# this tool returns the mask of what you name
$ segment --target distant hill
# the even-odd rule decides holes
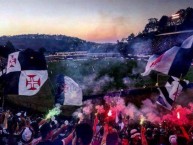
[[[24,34],[24,35],[4,36],[0,37],[0,45],[4,45],[9,41],[13,44],[15,48],[20,50],[28,48],[33,48],[31,49],[37,50],[40,48],[45,48],[48,53],[60,52],[67,51],[65,52],[74,51],[80,51],[99,52],[116,52],[116,45],[111,43],[105,43],[103,44],[85,41],[78,38],[66,36],[64,35],[56,35],[36,34]]]

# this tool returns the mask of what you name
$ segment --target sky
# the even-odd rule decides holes
[[[193,0],[0,0],[0,36],[7,35],[32,34],[60,34],[68,36],[77,37],[84,40],[96,42],[116,42],[116,41],[126,37],[132,33],[136,34],[142,31],[147,23],[149,18],[158,18],[158,20],[164,15],[170,16],[176,12],[180,9],[185,9],[188,7],[193,7]]]

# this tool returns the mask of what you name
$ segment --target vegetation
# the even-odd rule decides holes
[[[180,9],[180,10],[176,12],[177,17],[171,16],[162,16],[159,21],[157,18],[150,18],[145,26],[143,31],[138,33],[139,34],[135,36],[132,32],[127,38],[122,38],[122,40],[121,41],[117,41],[117,48],[121,54],[126,58],[128,53],[141,54],[145,54],[160,53],[167,50],[172,47],[172,46],[181,44],[183,40],[192,35],[193,35],[193,32],[177,34],[169,35],[170,34],[166,35],[163,36],[159,34],[177,32],[177,31],[192,30],[193,28],[193,8],[188,7],[190,8],[184,9]],[[134,46],[137,45],[137,47]]]

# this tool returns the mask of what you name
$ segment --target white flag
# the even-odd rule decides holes
[[[76,82],[69,77],[67,76],[65,76],[64,79],[64,104],[62,105],[74,105],[78,106],[82,105],[82,98],[83,100],[82,94],[82,90]]]

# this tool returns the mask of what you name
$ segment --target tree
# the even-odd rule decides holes
[[[148,24],[146,24],[144,31],[144,33],[154,32],[157,31],[158,25],[158,19],[156,18],[149,18],[151,19],[147,19],[149,20]]]
[[[183,26],[185,29],[189,29],[193,28],[193,8],[190,8],[190,7],[186,9],[186,15],[184,19]]]
[[[40,47],[38,51],[43,54],[47,51],[46,50],[44,47]]]
[[[128,42],[134,39],[135,37],[135,35],[133,33],[129,35],[127,40]]]
[[[179,14],[180,18],[179,16],[180,25],[182,23],[185,18],[186,14],[186,11],[183,9],[181,9],[176,13]]]
[[[9,41],[8,41],[5,46],[0,46],[0,56],[7,58],[9,54],[15,52],[16,50],[12,43]]]
[[[121,41],[122,42],[118,42],[117,44],[117,48],[120,53],[123,57],[127,57],[128,52],[127,45],[128,47],[128,43],[125,43]]]
[[[168,21],[169,21],[169,17],[167,16],[162,16],[158,23],[158,31],[160,32],[164,32],[165,28],[166,29]]]
[[[15,49],[15,48],[11,41],[7,41],[6,45],[4,46],[11,51],[13,51],[14,53]]]

